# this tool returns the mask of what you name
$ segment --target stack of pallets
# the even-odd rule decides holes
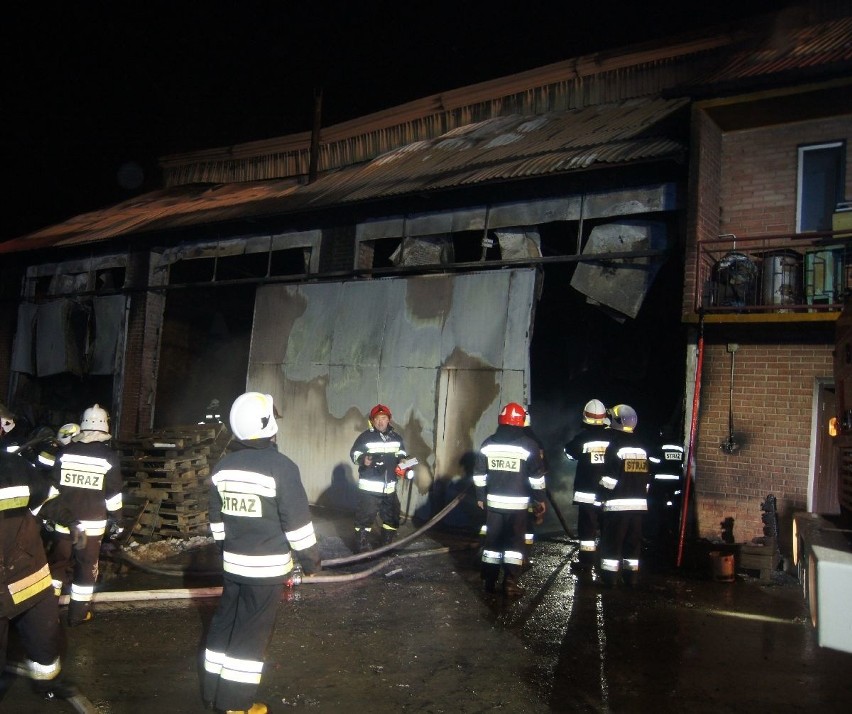
[[[135,506],[129,538],[141,542],[169,538],[184,538],[200,535],[209,535],[209,514],[208,510],[209,478],[212,468],[222,456],[232,436],[227,428],[220,424],[205,424],[174,427],[162,429],[127,440],[116,442],[115,447],[121,455],[121,467],[125,482],[126,512]]]

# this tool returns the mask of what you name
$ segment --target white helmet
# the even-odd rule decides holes
[[[582,421],[587,424],[594,425],[607,425],[607,411],[605,406],[599,399],[590,399],[585,405],[583,409],[583,414]]]
[[[638,416],[634,409],[628,405],[623,404],[619,404],[608,410],[612,428],[628,433],[632,433],[635,429],[638,423]]]
[[[80,426],[80,431],[95,431],[109,434],[109,416],[105,409],[95,404],[84,411]]]
[[[67,423],[59,428],[57,435],[58,441],[63,445],[68,445],[74,437],[80,434],[81,430],[80,424],[72,423]]]
[[[270,438],[276,434],[278,430],[272,396],[256,392],[248,392],[239,396],[234,402],[230,410],[229,419],[231,430],[236,438],[240,440],[251,440],[265,438]]]

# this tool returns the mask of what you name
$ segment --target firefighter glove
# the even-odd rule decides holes
[[[75,550],[82,550],[86,548],[88,537],[84,527],[80,523],[76,523],[71,526],[70,530],[73,546]]]
[[[124,530],[122,526],[121,527],[115,518],[108,519],[107,530],[109,540],[114,540],[121,536]]]
[[[533,507],[534,523],[537,525],[542,525],[546,511],[546,503],[542,501],[543,502],[536,502]]]

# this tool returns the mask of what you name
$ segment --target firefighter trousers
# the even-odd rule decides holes
[[[527,510],[500,511],[488,509],[486,515],[486,530],[483,544],[482,565],[482,577],[489,587],[495,584],[502,566],[505,582],[516,582],[521,573],[524,559]]]
[[[273,631],[283,588],[282,583],[266,584],[238,583],[226,577],[223,583],[223,593],[209,627],[204,655],[202,693],[204,700],[223,710],[250,710],[260,682],[265,651]]]
[[[35,689],[42,691],[48,691],[56,687],[61,680],[60,658],[64,654],[65,644],[64,631],[59,620],[58,599],[49,591],[40,596],[37,602],[30,608],[10,619],[5,617],[0,618],[0,672],[4,670],[10,625],[15,627],[27,658]]]
[[[54,532],[48,555],[48,560],[54,587],[58,589],[66,589],[70,582],[70,597],[68,613],[68,622],[71,626],[84,622],[89,614],[99,570],[99,559],[102,536],[88,536],[84,548],[76,549],[69,534]]]
[[[383,526],[394,531],[399,528],[401,512],[401,504],[395,491],[389,494],[380,494],[359,490],[358,501],[355,517],[355,530],[370,530],[375,520],[377,513]]]
[[[594,565],[597,557],[597,543],[600,533],[600,507],[590,504],[578,504],[578,538],[580,543],[579,562],[584,565]]]
[[[603,514],[601,546],[601,571],[602,581],[607,584],[615,584],[620,570],[626,584],[632,584],[639,570],[639,563],[641,551],[642,525],[644,511],[610,511]]]

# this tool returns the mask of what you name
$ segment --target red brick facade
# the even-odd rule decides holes
[[[763,535],[760,504],[770,492],[776,496],[782,531],[788,532],[785,521],[795,510],[806,510],[810,464],[812,415],[814,388],[817,378],[830,378],[832,373],[832,345],[758,344],[740,344],[735,356],[733,405],[735,438],[740,447],[731,455],[719,448],[729,435],[731,357],[726,344],[705,343],[700,415],[696,448],[695,488],[699,535],[710,538],[720,536],[722,520],[734,518],[734,537],[741,543]]]
[[[832,377],[833,323],[825,323],[822,329],[806,332],[795,320],[772,326],[756,324],[753,329],[731,323],[714,324],[705,343],[700,415],[695,452],[695,497],[699,536],[711,538],[720,537],[722,520],[734,518],[734,539],[743,543],[763,535],[760,505],[768,493],[776,495],[781,522],[783,552],[788,552],[789,518],[795,510],[806,510],[813,447],[811,434],[816,380]],[[847,116],[723,132],[699,109],[694,116],[689,221],[690,243],[685,274],[684,315],[695,317],[695,242],[731,233],[739,237],[796,232],[798,146],[840,140],[852,141],[852,120]],[[729,455],[719,448],[728,435],[731,357],[726,343],[740,344],[736,352],[733,403],[735,433],[741,448]],[[847,156],[846,197],[852,197],[852,169]]]
[[[719,234],[752,235],[795,232],[796,225],[798,146],[841,140],[847,140],[847,153],[852,142],[852,115],[728,133],[723,135],[721,169],[721,193]],[[845,196],[852,197],[852,170],[847,170]]]

